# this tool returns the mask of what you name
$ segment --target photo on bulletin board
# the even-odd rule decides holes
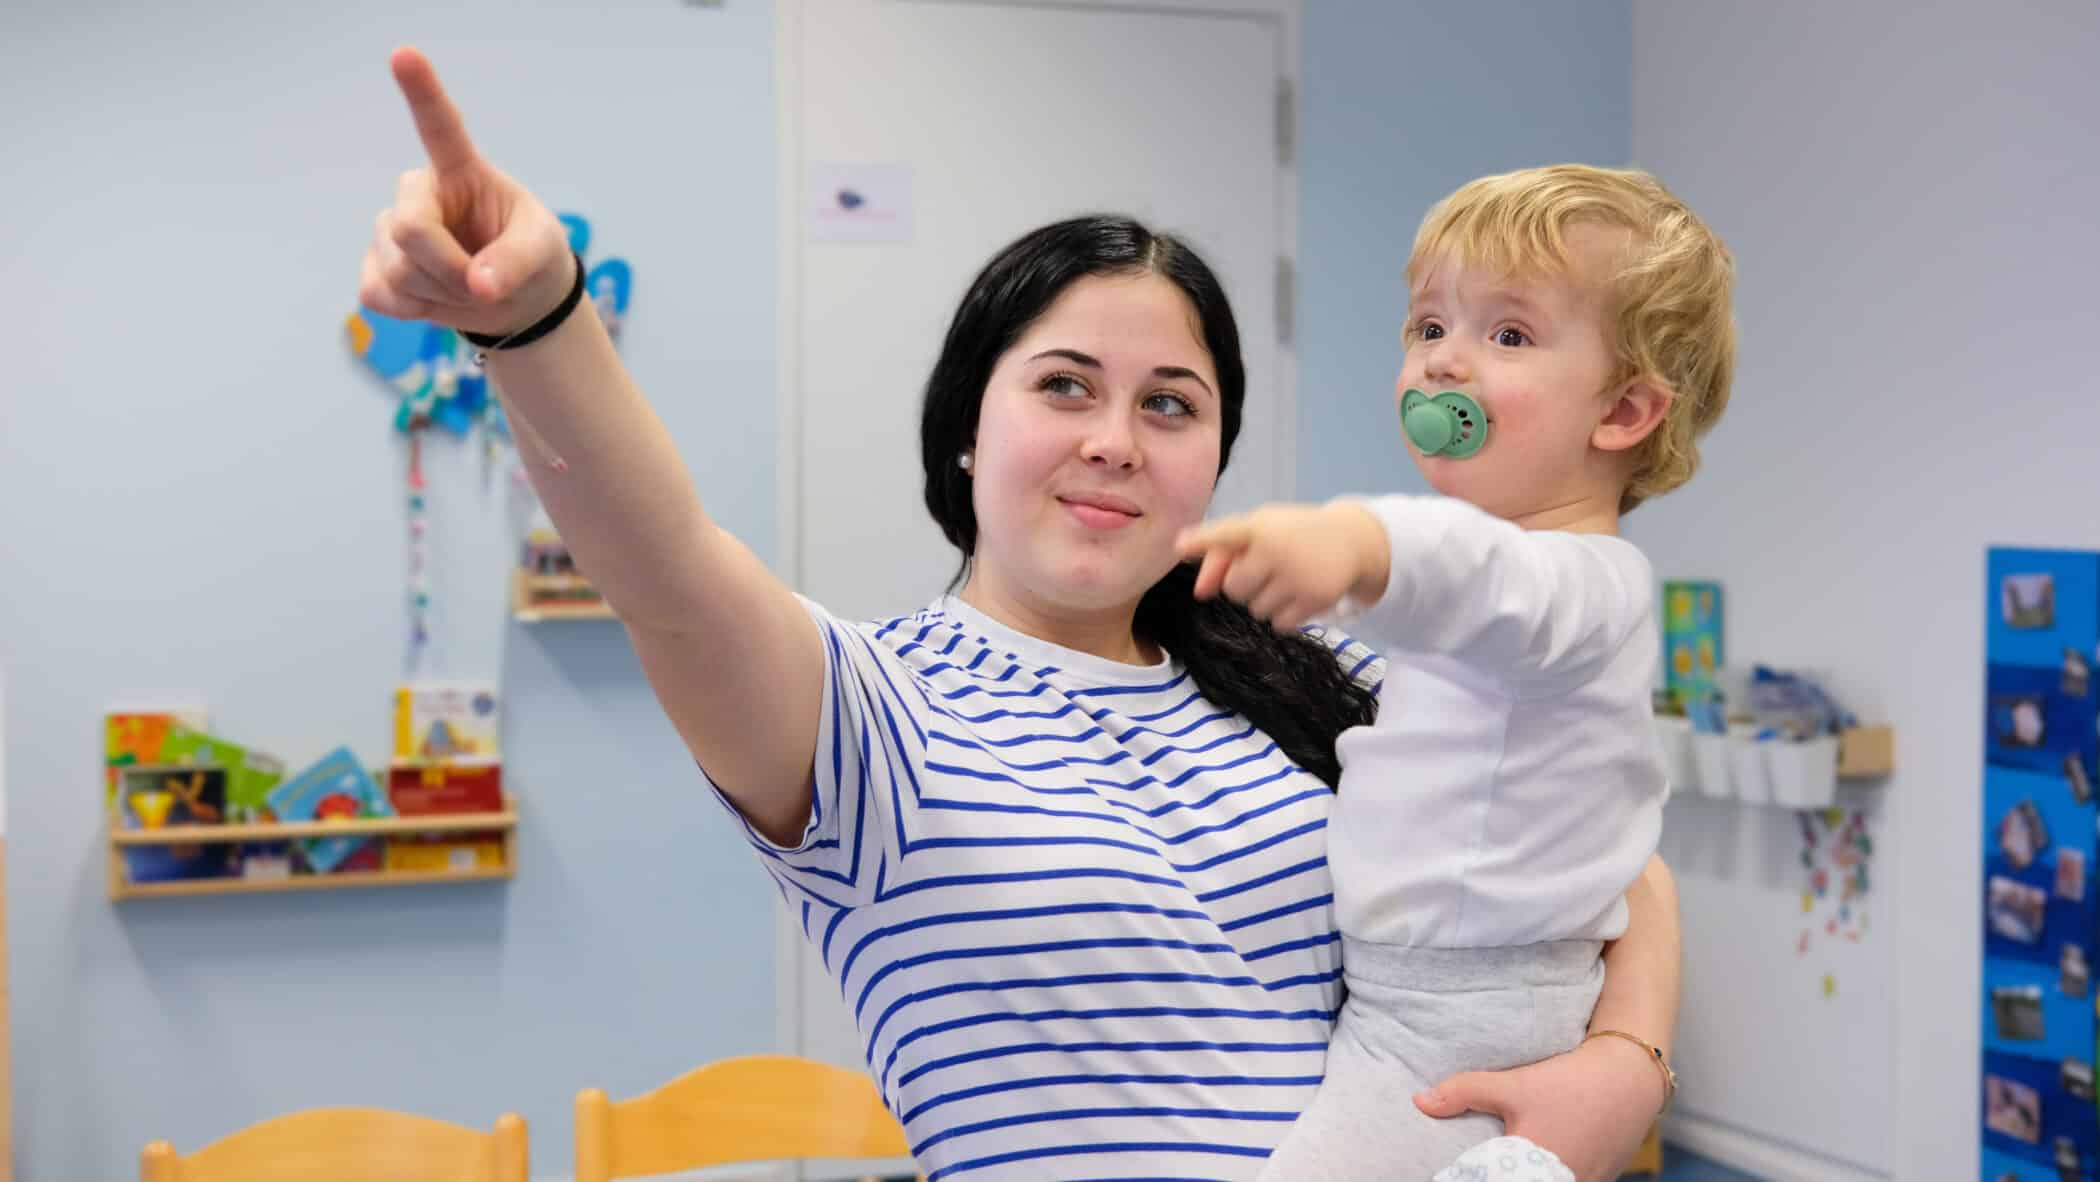
[[[2062,762],[2067,785],[2074,801],[2081,805],[2089,803],[2093,796],[2090,778],[2078,753],[2072,752],[2065,755]]]
[[[2090,1102],[2095,1100],[2093,1067],[2090,1063],[2075,1059],[2065,1059],[2060,1066],[2060,1083],[2064,1091],[2074,1099]]]
[[[1994,1075],[1987,1075],[1985,1079],[1986,1091],[1986,1112],[1985,1121],[1987,1128],[2028,1144],[2039,1144],[2041,1135],[2041,1098],[2034,1088]]]
[[[2067,943],[2062,946],[2059,958],[2059,979],[2058,986],[2061,993],[2072,998],[2084,998],[2090,987],[2090,968],[2083,945]]]
[[[2055,622],[2055,591],[2053,574],[2009,574],[2001,581],[2001,602],[2004,622],[2011,628],[2022,630],[2041,630],[2053,627]]]
[[[2000,986],[1993,989],[1991,996],[1993,1017],[1998,1037],[2014,1041],[2040,1041],[2047,1036],[2041,992],[2039,986]]]
[[[1997,695],[1992,699],[1991,716],[1993,737],[2000,746],[2028,749],[2043,747],[2047,737],[2045,702],[2039,695]]]
[[[2082,1177],[2080,1156],[2076,1142],[2071,1137],[2059,1136],[2054,1139],[2054,1161],[2061,1180],[2074,1180]]]
[[[2058,847],[2055,856],[2055,893],[2059,898],[2075,902],[2083,899],[2085,892],[2085,856],[2083,850],[2070,847]]]
[[[2013,869],[2023,870],[2033,864],[2050,840],[2048,830],[2032,800],[2022,800],[2011,808],[2001,817],[1998,828],[1998,845]]]
[[[2045,922],[2047,896],[2041,889],[2001,876],[1993,876],[1989,883],[1988,917],[1991,930],[2003,938],[2025,944],[2039,943]]]
[[[2091,671],[2090,664],[2082,652],[2074,648],[2065,647],[2060,682],[2060,691],[2067,697],[2082,699],[2089,695],[2091,683]]]

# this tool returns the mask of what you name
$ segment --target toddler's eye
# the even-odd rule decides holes
[[[1495,337],[1496,343],[1504,347],[1517,348],[1531,343],[1528,337],[1520,330],[1513,327],[1504,327],[1498,331]]]

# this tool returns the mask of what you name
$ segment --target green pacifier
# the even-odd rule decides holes
[[[1449,391],[1431,397],[1418,389],[1409,388],[1403,393],[1401,408],[1404,432],[1411,443],[1424,455],[1440,455],[1461,460],[1476,454],[1486,442],[1489,420],[1479,405],[1464,393]]]

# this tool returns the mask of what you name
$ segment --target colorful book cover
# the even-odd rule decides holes
[[[226,805],[229,823],[250,823],[268,820],[267,793],[284,778],[284,765],[274,757],[178,723],[169,728],[161,745],[161,763],[214,766],[224,769],[226,774]]]
[[[225,818],[226,773],[218,768],[127,765],[119,768],[118,821],[124,828],[150,830],[180,826],[221,824]],[[224,876],[232,872],[233,848],[227,844],[179,844],[127,847],[122,851],[130,880],[137,884]]]
[[[174,728],[181,726],[203,732],[207,725],[207,712],[201,707],[121,709],[111,711],[104,716],[103,740],[107,805],[116,803],[119,779],[118,769],[126,766],[153,765],[165,762],[163,752],[167,738]]]
[[[502,811],[502,766],[493,760],[445,763],[397,764],[388,770],[388,796],[399,815],[408,816]]]
[[[383,865],[390,871],[429,873],[461,873],[485,869],[499,869],[505,861],[501,833],[469,833],[388,838]]]
[[[494,682],[473,680],[469,681],[426,681],[404,684],[395,691],[395,759],[415,761],[492,760],[500,755],[498,699]]]
[[[342,747],[268,792],[267,805],[279,820],[290,822],[358,818],[395,815],[388,799],[346,746]],[[329,873],[369,842],[368,838],[348,836],[306,839],[299,842],[306,861],[316,873]]]

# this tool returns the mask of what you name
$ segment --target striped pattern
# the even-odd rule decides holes
[[[803,843],[789,851],[750,835],[853,1012],[871,1070],[929,1179],[1249,1179],[1314,1092],[1340,993],[1340,959],[1325,852],[1331,793],[1243,719],[1207,703],[1174,664],[1139,669],[1048,646],[946,598],[920,614],[878,625],[847,626],[811,605],[827,646],[828,686],[816,762],[817,804]],[[1339,641],[1338,655],[1369,680],[1381,667],[1360,645]]]

